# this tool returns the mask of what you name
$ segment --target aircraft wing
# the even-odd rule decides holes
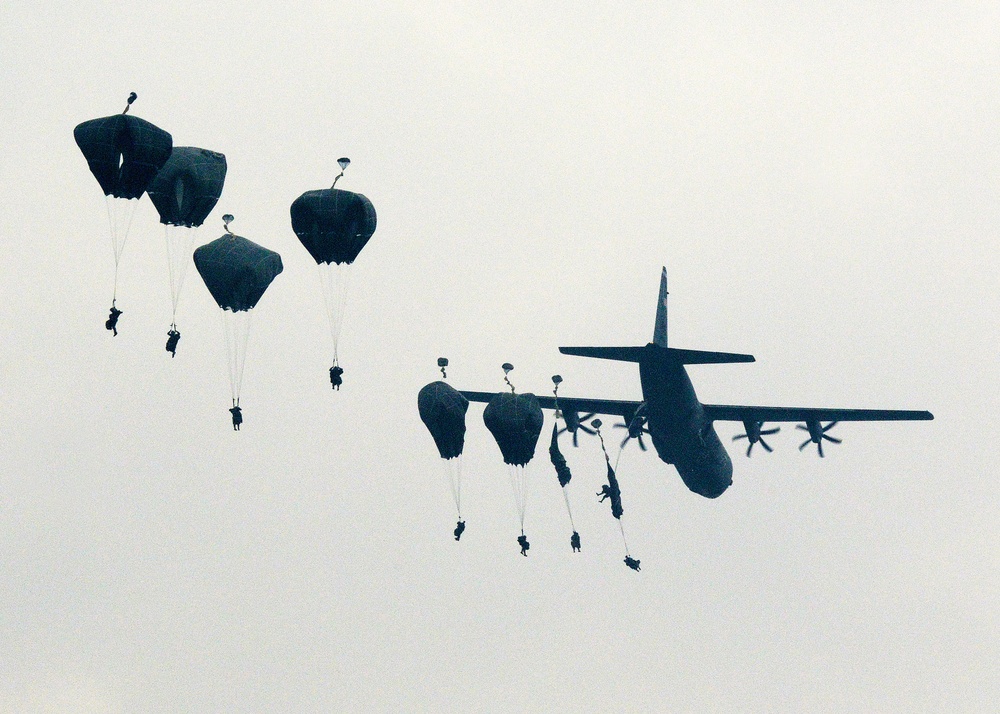
[[[715,421],[731,421],[742,422],[746,421],[769,422],[874,421],[919,420],[933,420],[933,416],[929,411],[821,408],[713,405],[712,405],[702,405],[708,419]]]
[[[627,420],[634,414],[641,402],[635,401],[559,397],[558,402],[560,407],[569,410],[574,410],[578,412],[592,412],[596,414],[620,416]],[[493,392],[483,392],[461,391],[461,394],[471,401],[488,403],[497,393]],[[556,401],[555,397],[537,396],[540,406],[545,409],[556,409]]]

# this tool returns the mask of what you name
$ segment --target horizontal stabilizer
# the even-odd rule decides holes
[[[559,347],[560,353],[570,355],[629,362],[640,362],[645,353],[646,347]]]
[[[691,350],[669,348],[665,350],[683,364],[714,364],[737,363],[750,363],[755,362],[755,358],[751,355],[745,354]]]
[[[751,355],[732,353],[666,348],[651,344],[644,347],[560,347],[560,352],[569,355],[639,363],[645,357],[654,359],[666,357],[671,358],[682,364],[706,364],[745,363],[754,362],[755,358]]]

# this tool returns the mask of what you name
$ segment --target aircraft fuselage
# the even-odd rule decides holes
[[[639,365],[643,397],[646,403],[647,427],[658,455],[664,462],[674,465],[686,486],[692,491],[708,498],[716,498],[732,484],[732,462],[714,429],[712,422],[706,418],[702,405],[698,400],[684,364],[663,348],[651,343],[645,347]]]

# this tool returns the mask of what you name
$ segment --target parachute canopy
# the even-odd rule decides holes
[[[352,263],[376,230],[376,212],[371,202],[364,195],[332,188],[306,192],[293,202],[290,210],[293,230],[317,263]]]
[[[421,418],[431,434],[443,459],[452,459],[462,454],[466,429],[465,418],[469,402],[462,394],[443,381],[435,381],[423,387],[418,394],[418,407]]]
[[[518,394],[503,392],[493,397],[484,411],[484,422],[494,437],[503,455],[505,463],[524,466],[532,459],[542,427],[544,418],[537,398],[532,393]]]
[[[282,272],[283,267],[280,255],[238,235],[227,234],[194,250],[193,261],[211,294],[221,308],[235,312],[250,310],[254,307],[275,277]]]
[[[173,148],[169,158],[146,189],[160,216],[161,224],[181,226],[200,226],[215,206],[221,196],[227,169],[226,159],[223,154],[204,149],[186,146]]]
[[[118,114],[83,122],[74,129],[74,136],[78,145],[88,162],[90,169],[106,195],[118,198],[139,199],[171,154],[172,138],[170,134],[147,121],[127,114]]]

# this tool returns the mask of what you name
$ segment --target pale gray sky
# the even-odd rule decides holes
[[[1000,696],[998,482],[998,247],[1000,11],[995,3],[708,3],[638,8],[609,3],[312,3],[255,7],[235,2],[82,2],[8,6],[0,17],[0,176],[5,298],[0,305],[0,710],[21,712],[644,711],[986,711]],[[715,502],[693,495],[655,455],[626,449],[620,468],[629,541],[643,572],[627,571],[615,523],[595,498],[604,464],[593,440],[566,452],[576,478],[570,488],[584,552],[570,554],[566,513],[544,449],[529,466],[529,558],[522,558],[504,465],[475,405],[470,408],[463,504],[469,530],[453,542],[454,510],[434,446],[417,415],[416,394],[446,354],[454,386],[499,390],[505,360],[520,391],[548,392],[552,373],[564,375],[563,395],[637,399],[635,366],[562,357],[559,344],[642,344],[650,340],[660,265],[670,270],[672,345],[755,353],[757,364],[692,368],[703,402],[931,409],[933,423],[840,425],[826,460],[796,450],[801,435],[788,427],[771,441],[777,452],[747,459],[734,447],[734,486]],[[258,306],[243,386],[244,431],[233,434],[219,312],[192,269],[180,305],[182,343],[174,361],[163,349],[170,313],[164,238],[151,204],[143,198],[122,262],[120,337],[104,331],[114,266],[101,193],[71,135],[76,123],[120,111],[130,90],[140,94],[132,112],[171,132],[175,143],[225,152],[230,166],[225,193],[196,242],[220,236],[222,212],[235,213],[237,232],[282,254],[285,268]],[[346,385],[335,395],[325,379],[331,351],[315,266],[290,229],[288,206],[301,192],[330,185],[339,155],[354,160],[339,187],[366,193],[378,210],[379,229],[356,263],[341,345]],[[719,425],[724,442],[741,429]]]

